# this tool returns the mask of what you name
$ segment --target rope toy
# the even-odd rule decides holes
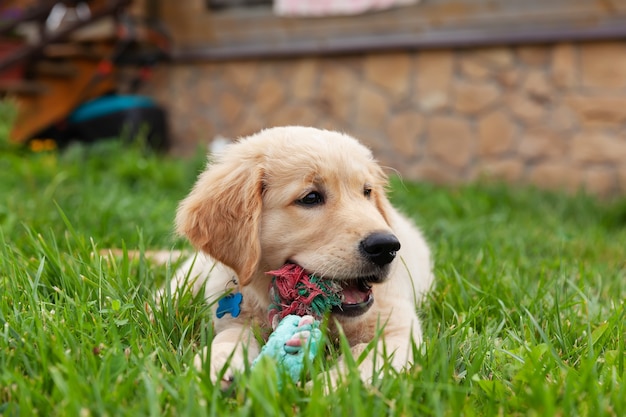
[[[294,382],[299,381],[306,360],[311,361],[316,356],[321,342],[322,334],[319,328],[320,320],[334,307],[342,305],[342,286],[335,281],[323,279],[314,275],[306,274],[302,267],[294,264],[286,264],[278,270],[266,272],[273,277],[270,288],[270,298],[272,302],[269,308],[268,317],[274,331],[253,363],[253,367],[265,357],[270,357],[282,367]]]

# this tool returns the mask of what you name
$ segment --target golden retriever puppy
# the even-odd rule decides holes
[[[260,347],[254,334],[255,329],[272,330],[268,318],[270,277],[265,273],[289,263],[300,265],[305,271],[340,283],[343,289],[342,306],[332,310],[330,322],[335,332],[339,327],[351,345],[353,354],[357,357],[382,327],[382,337],[376,350],[359,366],[363,380],[370,380],[375,369],[374,355],[384,352],[392,356],[391,362],[396,369],[406,368],[412,356],[412,343],[419,345],[422,339],[420,321],[416,312],[416,306],[433,281],[429,248],[419,231],[389,203],[385,195],[386,177],[368,149],[349,135],[306,127],[281,127],[264,130],[228,146],[200,176],[189,195],[180,203],[176,219],[177,232],[186,236],[203,255],[187,261],[180,269],[171,284],[172,294],[191,276],[193,280],[192,289],[196,292],[205,285],[205,299],[213,304],[212,317],[216,334],[211,346],[211,376],[215,380],[223,373],[222,383],[226,384],[259,354]],[[241,295],[232,310],[217,312],[218,300],[233,292]],[[201,366],[206,350],[197,357],[196,364]],[[228,362],[229,366],[225,373],[220,372]],[[341,372],[341,361],[334,373]]]

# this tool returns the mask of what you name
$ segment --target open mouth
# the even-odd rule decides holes
[[[282,318],[289,314],[322,316],[329,311],[336,314],[349,317],[354,317],[365,313],[375,303],[371,284],[384,281],[384,275],[372,275],[350,278],[325,277],[309,272],[294,262],[287,261],[280,269],[266,273],[274,277],[270,285],[270,296],[273,305],[269,309]]]
[[[332,312],[338,314],[346,316],[353,317],[363,314],[373,305],[374,299],[370,282],[369,284],[368,278],[358,278],[339,282],[342,287],[342,304],[338,306],[333,307]]]

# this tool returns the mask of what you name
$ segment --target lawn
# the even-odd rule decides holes
[[[241,376],[232,390],[224,392],[212,385],[206,372],[198,372],[191,366],[195,352],[211,339],[210,319],[203,304],[186,296],[178,310],[167,304],[152,322],[145,310],[155,289],[172,274],[171,268],[155,265],[142,258],[105,260],[96,251],[110,247],[133,249],[184,248],[186,244],[171,233],[176,203],[185,195],[205,160],[201,152],[192,160],[177,160],[148,153],[139,147],[110,143],[35,154],[1,145],[0,156],[0,415],[110,416],[295,415],[317,416],[448,415],[626,416],[625,346],[626,248],[626,204],[619,201],[600,202],[584,195],[572,196],[497,185],[472,185],[450,188],[392,180],[391,199],[422,227],[435,253],[437,284],[421,309],[426,342],[414,355],[415,367],[406,373],[384,372],[372,386],[365,386],[356,378],[349,378],[343,386],[325,395],[319,381],[305,387],[288,383],[279,390],[273,372],[252,372]]]

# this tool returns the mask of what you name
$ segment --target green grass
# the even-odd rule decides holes
[[[205,305],[187,296],[177,311],[167,303],[152,323],[145,310],[155,290],[173,271],[142,259],[107,262],[95,252],[108,246],[135,249],[184,247],[171,233],[176,202],[185,195],[203,164],[203,155],[183,162],[111,143],[90,148],[76,147],[62,153],[32,154],[4,146],[0,151],[0,415],[118,416],[285,415],[327,416],[436,415],[561,415],[626,416],[625,350],[626,246],[626,206],[623,202],[601,203],[583,195],[572,197],[525,188],[483,185],[448,188],[392,181],[392,200],[420,224],[432,245],[436,261],[436,286],[420,311],[424,321],[425,345],[415,352],[415,367],[407,373],[386,372],[373,386],[365,386],[355,377],[343,387],[325,395],[319,382],[307,388],[288,383],[279,391],[272,371],[242,375],[235,388],[225,393],[211,384],[207,374],[192,368],[194,353],[212,337]]]

